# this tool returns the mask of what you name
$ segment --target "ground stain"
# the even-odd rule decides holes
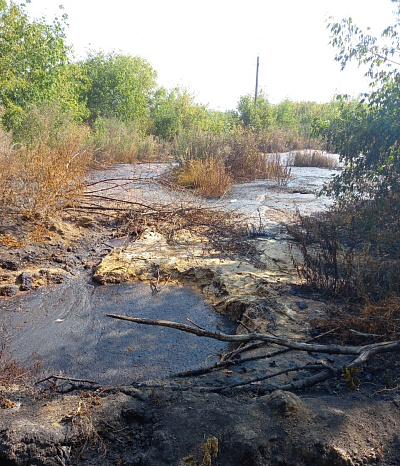
[[[164,286],[159,293],[153,293],[149,285],[141,282],[118,284],[97,285],[84,278],[77,278],[64,283],[34,291],[27,295],[15,298],[10,302],[5,313],[7,327],[11,329],[11,348],[14,357],[23,362],[41,361],[43,375],[60,374],[76,378],[87,378],[103,384],[115,384],[136,382],[163,376],[186,369],[200,367],[218,360],[218,355],[227,344],[213,340],[201,338],[171,329],[139,325],[106,317],[106,313],[177,321],[189,324],[188,319],[207,329],[229,331],[235,328],[227,318],[216,313],[205,301],[199,292],[191,288],[173,285]]]

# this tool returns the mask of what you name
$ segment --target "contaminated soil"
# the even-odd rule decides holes
[[[173,320],[227,333],[263,332],[304,342],[318,337],[310,323],[312,317],[323,317],[334,304],[323,296],[313,295],[302,290],[291,256],[285,224],[292,218],[296,206],[308,211],[326,207],[312,195],[321,183],[315,174],[308,180],[304,173],[286,187],[262,182],[237,185],[223,201],[197,200],[189,193],[177,193],[151,177],[162,174],[166,166],[144,165],[140,177],[132,166],[117,166],[110,171],[93,173],[88,185],[112,179],[97,205],[115,206],[116,201],[132,202],[173,209],[183,205],[222,209],[237,216],[239,222],[248,222],[247,235],[243,236],[243,248],[224,248],[197,229],[177,228],[172,235],[152,224],[134,233],[119,216],[102,211],[76,208],[43,218],[22,217],[3,218],[0,227],[0,306],[2,331],[0,405],[0,465],[223,465],[400,465],[399,423],[400,419],[399,364],[395,355],[379,355],[361,369],[355,389],[341,376],[302,390],[280,390],[291,381],[304,379],[314,372],[295,368],[333,362],[325,355],[284,350],[271,345],[258,346],[234,356],[230,363],[212,371],[205,370],[238,348],[164,328],[143,326],[107,318],[106,313]],[[120,181],[135,177],[135,187]]]

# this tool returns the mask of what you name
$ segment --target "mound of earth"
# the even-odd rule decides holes
[[[0,457],[1,465],[59,465],[63,464],[160,466],[193,464],[230,466],[247,465],[257,466],[274,465],[300,466],[307,465],[345,466],[370,464],[397,465],[400,460],[398,429],[400,421],[400,399],[371,399],[355,393],[338,396],[298,396],[292,393],[279,391],[263,396],[247,393],[232,397],[192,391],[127,386],[107,388],[64,395],[53,393],[39,395],[38,390],[24,389],[2,390]]]

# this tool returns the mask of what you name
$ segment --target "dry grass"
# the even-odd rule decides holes
[[[11,145],[11,136],[0,129],[0,162],[2,169],[0,173],[0,210],[3,214],[10,213],[19,213],[30,216],[40,213],[46,213],[61,209],[66,205],[74,205],[82,191],[85,173],[87,167],[91,161],[91,157],[87,150],[83,149],[88,130],[84,127],[72,124],[62,125],[55,136],[54,131],[55,121],[51,121],[51,114],[47,118],[39,113],[35,122],[38,137],[27,139],[27,143]]]
[[[224,160],[228,170],[231,174],[234,180],[242,182],[260,179],[265,179],[274,180],[283,185],[290,179],[290,167],[286,164],[282,163],[280,156],[278,154],[272,155],[267,155],[261,151],[263,135],[252,131],[240,128],[233,135],[228,153],[224,155]]]
[[[31,381],[38,374],[39,368],[39,364],[24,365],[15,359],[10,352],[7,340],[6,341],[3,335],[0,340],[0,385],[3,386],[8,387],[13,384]]]
[[[226,193],[230,189],[231,183],[231,177],[226,171],[225,166],[222,160],[212,157],[208,157],[205,161],[201,160],[191,160],[177,170],[175,178],[177,183],[181,186],[188,188],[192,188],[198,193],[206,197],[219,197]]]
[[[283,185],[290,179],[290,165],[281,162],[279,155],[266,155],[262,150],[264,136],[252,130],[237,128],[230,133],[223,135],[214,135],[199,131],[179,136],[175,143],[174,155],[180,167],[175,178],[178,184],[187,187],[193,187],[200,193],[207,196],[218,196],[223,194],[229,189],[231,182],[242,182],[260,179],[272,179]]]
[[[331,309],[328,317],[312,319],[311,324],[322,331],[327,331],[335,329],[336,336],[339,335],[342,342],[346,344],[347,342],[365,344],[365,338],[373,339],[381,341],[384,340],[388,341],[397,339],[400,335],[400,296],[389,296],[380,302],[367,301],[361,306],[350,309]]]
[[[25,246],[25,243],[24,243],[12,235],[8,233],[4,234],[0,234],[0,245],[3,245],[9,247],[20,248]]]
[[[128,124],[114,118],[98,118],[94,125],[92,134],[89,142],[95,155],[95,161],[103,163],[134,163],[138,161],[150,161],[158,159],[161,145],[157,138],[151,135],[147,136],[143,136],[135,123]]]
[[[320,148],[320,143],[318,140],[307,138],[303,136],[294,128],[288,128],[284,129],[275,127],[271,127],[270,129],[261,131],[259,134],[260,141],[259,142],[259,147],[260,151],[266,154],[269,153],[283,153],[292,151],[309,149],[310,147],[315,148]]]
[[[215,134],[204,131],[198,128],[186,131],[182,131],[178,133],[170,145],[170,150],[171,154],[175,159],[179,165],[185,165],[188,161],[195,160],[204,160],[210,155],[215,158],[220,158],[229,144],[230,134]]]
[[[333,156],[324,154],[319,151],[311,151],[307,152],[296,152],[293,157],[293,165],[296,167],[310,167],[327,168],[329,169],[336,168],[338,165],[337,159]]]

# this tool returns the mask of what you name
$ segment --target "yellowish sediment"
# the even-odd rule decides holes
[[[153,283],[155,291],[165,283],[180,283],[190,284],[200,288],[207,299],[219,312],[229,314],[233,319],[257,323],[264,328],[271,319],[276,319],[276,311],[266,319],[266,313],[277,310],[287,318],[288,308],[281,304],[279,297],[296,279],[293,269],[288,263],[289,254],[281,244],[262,240],[259,245],[261,261],[256,265],[247,259],[227,257],[211,247],[205,238],[197,236],[183,229],[175,238],[173,242],[168,242],[164,236],[155,231],[146,231],[134,242],[113,250],[106,256],[95,270],[94,279],[101,283],[115,283],[139,280]]]

